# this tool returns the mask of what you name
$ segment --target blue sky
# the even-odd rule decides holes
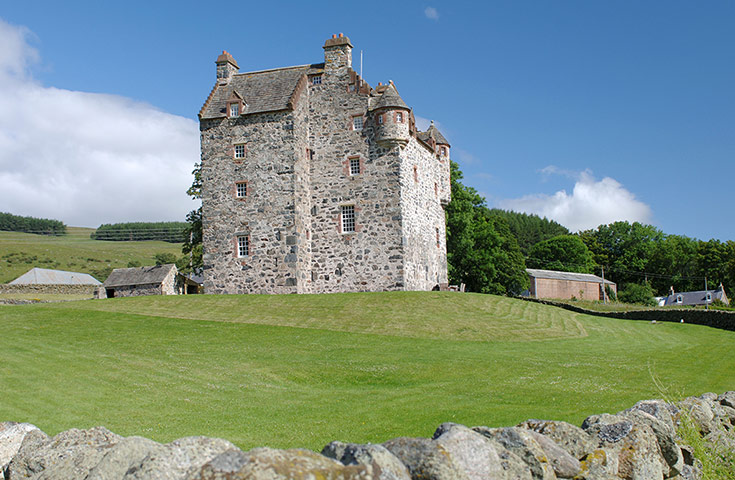
[[[363,51],[363,75],[371,85],[392,80],[421,121],[435,120],[452,145],[452,155],[465,174],[465,182],[485,195],[489,206],[527,211],[552,218],[574,230],[617,220],[642,221],[673,233],[704,239],[735,239],[731,189],[735,161],[735,2],[554,0],[486,2],[245,2],[131,1],[123,2],[77,1],[59,2],[27,0],[0,5],[0,179],[6,192],[0,198],[0,211],[60,219],[71,225],[96,226],[106,221],[179,220],[196,205],[183,193],[191,182],[190,172],[199,155],[196,115],[215,81],[214,59],[224,49],[232,53],[243,71],[321,62],[323,41],[339,31],[352,38],[355,70]]]

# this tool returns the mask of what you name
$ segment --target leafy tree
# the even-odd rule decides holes
[[[158,265],[175,264],[177,261],[177,256],[172,253],[157,253],[154,257],[157,266]]]
[[[702,288],[696,278],[697,274],[697,253],[698,241],[687,237],[676,235],[665,235],[662,240],[656,243],[646,269],[651,273],[649,280],[654,291],[661,295],[667,294],[671,286],[677,291],[688,291]]]
[[[49,235],[62,235],[66,233],[66,225],[62,222],[58,220],[48,219],[43,219],[27,216],[19,216],[8,213],[0,212],[0,230],[22,232]]]
[[[497,272],[495,284],[503,287],[503,291],[497,293],[507,293],[519,295],[530,287],[530,281],[525,269],[524,257],[518,244],[516,238],[512,233],[506,221],[503,217],[495,215],[490,210],[489,215],[489,219],[500,238],[500,244],[498,249],[494,255],[493,261]]]
[[[656,306],[657,304],[651,286],[647,283],[640,284],[636,283],[628,283],[623,285],[623,288],[618,293],[618,300],[624,303],[639,304],[649,306]]]
[[[560,235],[543,241],[538,243],[531,248],[529,256],[526,262],[529,268],[538,268],[543,269],[582,273],[593,273],[595,266],[592,254],[583,241],[578,236],[572,235]]]
[[[188,213],[186,219],[188,224],[184,230],[185,239],[182,248],[182,252],[191,258],[191,271],[188,267],[180,270],[184,273],[188,273],[193,272],[197,274],[201,274],[203,270],[203,249],[202,245],[203,239],[202,212],[202,206],[197,209],[193,210]],[[201,199],[201,193],[202,184],[201,175],[201,163],[197,163],[192,173],[194,177],[193,182],[186,193],[194,199]]]
[[[707,241],[699,241],[697,246],[696,269],[696,273],[699,278],[699,286],[697,290],[704,289],[704,281],[703,276],[707,278],[708,286],[711,290],[721,283],[725,286],[725,292],[732,292],[735,287],[735,242],[731,241],[724,242],[714,239]]]
[[[601,225],[595,230],[582,232],[580,236],[592,253],[596,262],[606,267],[606,276],[619,284],[626,283],[634,283],[644,281],[643,272],[647,271],[648,263],[656,246],[663,238],[663,233],[656,227],[635,222],[631,224],[625,221],[619,221],[606,225]]]
[[[567,235],[570,233],[568,229],[555,221],[532,214],[496,209],[492,209],[490,212],[505,219],[523,254],[528,257],[531,249],[535,244],[553,237],[561,235]]]
[[[465,283],[469,291],[500,294],[518,292],[529,281],[521,279],[525,274],[525,264],[508,226],[500,217],[491,215],[490,211],[485,207],[485,200],[476,190],[461,183],[463,176],[457,164],[451,162],[451,177],[452,199],[446,209],[447,229],[447,251],[449,278],[451,283]]]

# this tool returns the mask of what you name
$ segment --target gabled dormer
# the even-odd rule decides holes
[[[228,118],[236,118],[244,114],[247,104],[241,94],[235,90],[233,90],[226,103],[226,110]]]

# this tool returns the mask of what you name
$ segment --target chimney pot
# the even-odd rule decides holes
[[[343,37],[343,33],[339,33],[339,37],[342,38]]]
[[[337,36],[338,35],[334,34],[332,36],[333,40],[335,38],[337,38]]]

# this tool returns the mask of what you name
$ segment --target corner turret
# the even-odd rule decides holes
[[[408,143],[410,134],[410,108],[407,106],[398,93],[392,81],[385,87],[379,85],[376,89],[377,92],[382,92],[380,96],[374,100],[371,110],[372,117],[375,127],[375,138],[379,145],[388,148],[399,146],[402,148]]]

